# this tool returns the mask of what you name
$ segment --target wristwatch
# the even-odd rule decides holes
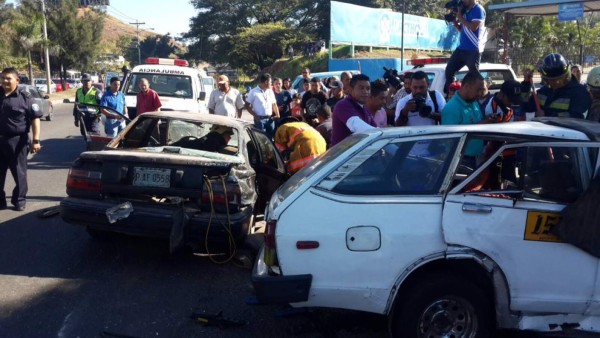
[[[40,144],[40,140],[38,139],[33,139],[33,142],[31,143],[36,144]]]

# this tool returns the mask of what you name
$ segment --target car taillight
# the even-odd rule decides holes
[[[68,192],[75,190],[83,190],[93,192],[99,192],[101,188],[101,179],[102,173],[100,172],[86,170],[76,169],[71,169],[68,176],[67,181],[66,187]]]
[[[225,187],[226,191],[223,186],[223,181],[216,179],[209,179],[210,183],[210,190],[205,181],[205,182],[201,200],[202,205],[206,208],[214,207],[217,212],[226,212],[228,207],[230,213],[235,213],[240,210],[241,198],[241,191],[240,186],[236,183],[227,182]]]
[[[271,220],[267,222],[265,232],[265,248],[272,249],[276,249],[275,234],[277,222],[276,220]]]
[[[275,236],[277,222],[278,221],[274,220],[267,221],[264,236],[264,261],[267,266],[272,267],[278,264],[277,261],[276,243]]]

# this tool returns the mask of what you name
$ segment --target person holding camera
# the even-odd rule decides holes
[[[435,125],[439,123],[441,115],[440,112],[444,109],[446,102],[442,94],[436,91],[429,91],[428,84],[428,78],[426,73],[422,71],[418,71],[412,74],[411,89],[411,94],[403,98],[398,102],[395,113],[395,126],[408,126]]]
[[[452,16],[446,17],[460,33],[460,37],[459,44],[452,54],[447,64],[445,72],[446,80],[443,91],[447,93],[449,85],[456,80],[454,76],[465,64],[470,71],[479,70],[479,66],[484,44],[481,37],[485,29],[484,24],[486,16],[484,8],[474,0],[462,0],[462,4],[457,0],[451,1],[456,5],[456,15]]]

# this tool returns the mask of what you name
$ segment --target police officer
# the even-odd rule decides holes
[[[0,209],[6,209],[7,205],[4,187],[7,172],[9,169],[16,183],[12,193],[11,202],[17,211],[25,210],[27,187],[27,157],[30,147],[32,153],[40,152],[40,118],[44,114],[27,91],[18,88],[19,78],[18,71],[14,68],[5,68],[0,75],[1,84],[0,97],[0,183],[2,187],[0,197]],[[31,128],[33,135],[33,143],[29,139],[29,132]]]
[[[97,108],[83,105],[75,105],[73,110],[74,120],[74,125],[80,127],[80,129],[82,136],[86,137],[86,132],[92,134],[100,134],[100,125],[99,116]],[[81,79],[82,83],[82,88],[77,89],[75,99],[75,103],[85,103],[99,105],[103,93],[98,89],[92,86],[92,80],[89,74],[84,74]]]
[[[540,68],[540,72],[545,85],[537,91],[540,105],[540,110],[536,111],[536,116],[561,117],[584,118],[584,114],[587,112],[591,105],[591,98],[585,86],[581,85],[571,73],[568,64],[563,56],[556,53],[546,55]]]

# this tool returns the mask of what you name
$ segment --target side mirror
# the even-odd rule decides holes
[[[69,98],[65,98],[63,101],[63,103],[70,103],[70,99]],[[49,98],[49,96],[47,95],[43,98]]]
[[[199,95],[198,100],[200,101],[204,101],[206,98],[206,92],[203,91],[199,93]]]

